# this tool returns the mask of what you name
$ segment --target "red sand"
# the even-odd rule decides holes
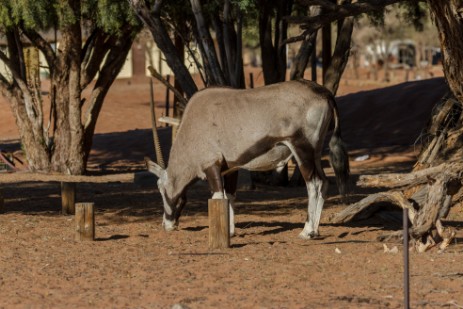
[[[176,303],[191,308],[402,308],[402,248],[401,244],[387,243],[389,247],[398,246],[399,254],[383,253],[383,244],[375,238],[386,232],[401,229],[398,224],[376,218],[340,226],[327,225],[327,218],[345,207],[336,194],[336,186],[331,186],[320,229],[323,239],[304,241],[297,238],[306,216],[306,188],[280,188],[260,186],[254,191],[240,190],[236,213],[237,235],[231,240],[232,249],[218,251],[208,251],[207,204],[208,188],[202,183],[189,190],[189,201],[177,232],[167,233],[161,229],[162,202],[155,186],[140,187],[133,184],[80,184],[77,191],[77,201],[94,201],[97,207],[96,242],[74,242],[74,218],[61,215],[58,184],[19,183],[1,187],[5,200],[5,213],[0,216],[0,308],[169,308]],[[367,91],[339,98],[345,139],[351,150],[351,159],[368,153],[369,159],[352,163],[353,182],[360,174],[410,170],[418,153],[413,144],[427,120],[434,101],[445,91],[442,79],[400,85],[375,91]],[[90,166],[98,169],[122,171],[141,169],[143,156],[152,152],[148,107],[149,89],[146,81],[118,80],[111,90],[99,121]],[[441,254],[435,248],[426,254],[411,253],[411,304],[413,308],[457,307],[463,305],[463,277],[461,269],[463,207],[459,205],[453,208],[448,223],[458,228],[457,241]],[[4,139],[16,138],[17,134],[6,103],[0,100],[1,119],[0,136]],[[368,90],[375,86],[364,81],[350,80],[341,84],[340,94]],[[359,200],[367,191],[356,188],[350,200]],[[156,99],[160,106],[165,94],[160,90]]]

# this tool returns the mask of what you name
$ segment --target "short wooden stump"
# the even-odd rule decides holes
[[[75,209],[75,214],[76,232],[75,237],[76,241],[87,241],[85,240],[93,241],[95,238],[95,228],[94,207],[94,203],[77,203]]]
[[[209,231],[209,249],[222,249],[230,247],[230,232],[229,223],[230,219],[229,208],[229,199],[209,199],[208,202]]]

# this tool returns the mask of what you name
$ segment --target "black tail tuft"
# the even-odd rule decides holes
[[[333,107],[335,126],[331,139],[329,143],[330,153],[330,162],[334,170],[339,191],[342,196],[346,195],[348,187],[348,182],[350,173],[349,162],[348,154],[345,146],[341,138],[341,132],[339,120],[339,116],[336,103],[333,98],[331,102]]]
[[[330,148],[330,162],[334,170],[336,176],[336,180],[339,191],[342,196],[346,195],[347,191],[348,183],[350,172],[348,154],[346,149],[340,137],[333,134],[329,144]]]

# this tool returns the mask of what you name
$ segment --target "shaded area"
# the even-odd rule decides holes
[[[431,112],[436,103],[444,96],[448,89],[444,78],[434,78],[427,80],[408,82],[375,90],[354,93],[337,98],[343,133],[343,138],[349,149],[368,148],[403,145],[414,145],[430,118]]]

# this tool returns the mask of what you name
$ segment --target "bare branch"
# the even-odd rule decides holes
[[[386,6],[403,1],[404,0],[371,0],[367,2],[359,2],[340,5],[336,5],[336,8],[330,6],[329,11],[315,16],[287,16],[283,18],[289,23],[296,24],[300,24],[301,29],[306,30],[300,35],[296,37],[300,39],[298,40],[302,40],[308,35],[316,31],[325,25],[334,21],[351,16],[355,16],[364,13],[381,10]],[[312,0],[301,0],[302,3],[310,5],[320,5],[320,2],[324,2],[326,1]],[[295,36],[285,41],[292,42],[298,41]],[[418,2],[422,0],[414,0]]]
[[[83,51],[84,55],[84,58],[81,64],[81,79],[80,84],[82,90],[94,79],[100,68],[101,63],[114,42],[115,41],[111,42],[110,36],[106,34],[101,31],[95,31],[87,41]]]
[[[370,210],[370,212],[362,217],[358,217],[364,210],[372,205],[372,204],[380,202],[389,202],[394,204],[404,209],[408,209],[409,215],[411,219],[416,216],[416,212],[413,207],[413,206],[407,199],[402,192],[396,191],[390,192],[382,192],[370,195],[356,203],[350,205],[329,219],[330,223],[336,224],[340,224],[345,223],[351,221],[354,217],[360,219],[368,216],[377,209]]]
[[[463,163],[444,163],[437,166],[428,168],[410,173],[397,173],[373,175],[362,175],[356,185],[363,187],[374,187],[397,188],[414,185],[424,184],[429,181],[429,177],[434,177],[438,174],[445,172],[449,174],[455,174],[459,171],[463,170]]]
[[[28,115],[31,120],[35,118],[36,117],[32,104],[33,100],[30,92],[26,82],[20,75],[20,74],[12,64],[10,60],[5,54],[5,53],[0,50],[0,60],[4,62],[5,64],[10,70],[12,74],[15,81],[22,92],[27,112]]]
[[[334,3],[330,1],[326,0],[299,0],[299,4],[300,3],[307,6],[318,6],[326,12],[329,11],[333,11],[337,9],[337,5]]]

